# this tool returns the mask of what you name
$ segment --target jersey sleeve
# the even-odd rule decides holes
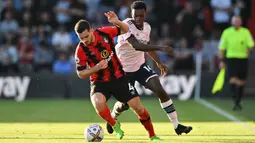
[[[103,32],[108,34],[113,38],[119,35],[120,35],[121,31],[119,27],[115,26],[106,26],[98,29]]]
[[[86,69],[87,65],[87,58],[83,50],[82,49],[82,48],[79,44],[76,49],[75,56],[76,70],[80,71]]]
[[[122,21],[122,22],[127,24],[129,28],[129,31],[126,33],[122,34],[124,40],[126,40],[132,36],[130,35],[134,35],[134,26],[135,26],[131,20],[132,19],[126,19]]]
[[[217,47],[221,50],[226,50],[227,45],[227,41],[226,37],[228,36],[226,36],[227,34],[225,30],[222,35],[220,40],[219,47]]]
[[[150,37],[151,31],[151,27],[147,22],[147,28],[148,26],[147,30],[148,36],[149,34],[148,41],[149,43],[150,41]]]
[[[248,49],[249,48],[253,48],[255,46],[253,38],[249,30],[247,28],[247,35],[246,40]]]

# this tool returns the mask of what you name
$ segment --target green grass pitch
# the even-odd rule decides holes
[[[95,112],[89,100],[81,99],[83,100],[30,100],[20,103],[12,101],[0,101],[0,143],[85,143],[86,141],[83,134],[85,128],[90,124],[95,123],[99,124],[104,128],[105,134],[104,140],[101,142],[113,143],[111,142],[136,143],[140,143],[149,142],[147,134],[135,115],[130,111],[125,112],[119,119],[119,120],[125,133],[123,140],[118,140],[114,134],[110,135],[106,132],[105,123]],[[192,100],[186,101],[174,101],[179,117],[179,121],[184,124],[193,126],[193,131],[186,135],[177,136],[174,131],[172,125],[162,110],[156,98],[145,98],[141,100],[146,108],[147,108],[151,115],[157,135],[163,139],[167,143],[235,143],[255,143],[255,132],[254,132],[235,122],[230,121],[224,117],[205,107]],[[211,102],[247,123],[251,127],[255,128],[255,114],[254,110],[255,102],[254,100],[244,100],[244,110],[240,112],[231,112],[231,100],[208,100]],[[108,104],[111,108],[113,104],[113,100],[109,100]]]

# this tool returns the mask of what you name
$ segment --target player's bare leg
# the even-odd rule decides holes
[[[140,120],[141,124],[144,126],[148,133],[150,138],[150,140],[155,141],[160,141],[161,139],[155,135],[155,134],[151,119],[150,120],[150,116],[148,112],[142,105],[140,101],[140,97],[136,97],[132,99],[127,103],[122,103],[117,101],[114,106],[112,113],[112,117],[117,120],[117,117],[124,111],[129,109],[129,105],[132,109],[137,115]],[[108,125],[107,123],[107,130],[110,134],[113,133],[113,130],[109,123]]]
[[[94,93],[91,97],[91,101],[98,115],[106,121],[107,121],[108,124],[110,124],[116,133],[118,137],[118,138],[122,139],[124,135],[124,133],[121,129],[120,127],[120,123],[112,118],[111,116],[109,107],[106,104],[106,100],[105,96],[101,93],[97,92],[98,93]]]
[[[169,119],[172,123],[174,127],[176,134],[180,135],[183,133],[189,133],[192,129],[192,127],[190,126],[185,126],[179,123],[178,119],[178,115],[175,109],[173,102],[166,92],[165,91],[162,86],[160,82],[158,77],[156,76],[149,79],[150,80],[146,83],[146,87],[155,93],[159,99],[160,103],[160,104],[162,108],[165,112],[167,115]]]
[[[160,101],[160,105],[167,115],[169,119],[172,123],[174,127],[176,134],[180,135],[183,133],[189,133],[192,129],[192,127],[190,126],[185,126],[179,123],[178,119],[178,115],[175,109],[172,101],[163,88],[159,81],[158,77],[152,77],[147,83],[146,87],[155,93],[158,97]],[[111,113],[113,118],[116,119],[121,115],[121,113],[128,109],[128,105],[124,103],[118,102],[116,102],[113,109],[112,113]],[[107,131],[112,134],[113,130],[109,124],[107,126]]]

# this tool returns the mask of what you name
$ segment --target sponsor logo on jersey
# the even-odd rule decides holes
[[[103,50],[101,53],[101,57],[105,59],[109,57],[109,52],[107,50]]]

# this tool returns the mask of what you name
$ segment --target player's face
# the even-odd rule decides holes
[[[85,30],[81,33],[78,33],[79,38],[85,45],[89,45],[92,41],[92,33],[89,29],[89,32],[87,29]]]
[[[132,9],[132,17],[134,20],[135,21],[135,25],[139,27],[143,27],[143,24],[145,19],[146,13],[144,9]]]

